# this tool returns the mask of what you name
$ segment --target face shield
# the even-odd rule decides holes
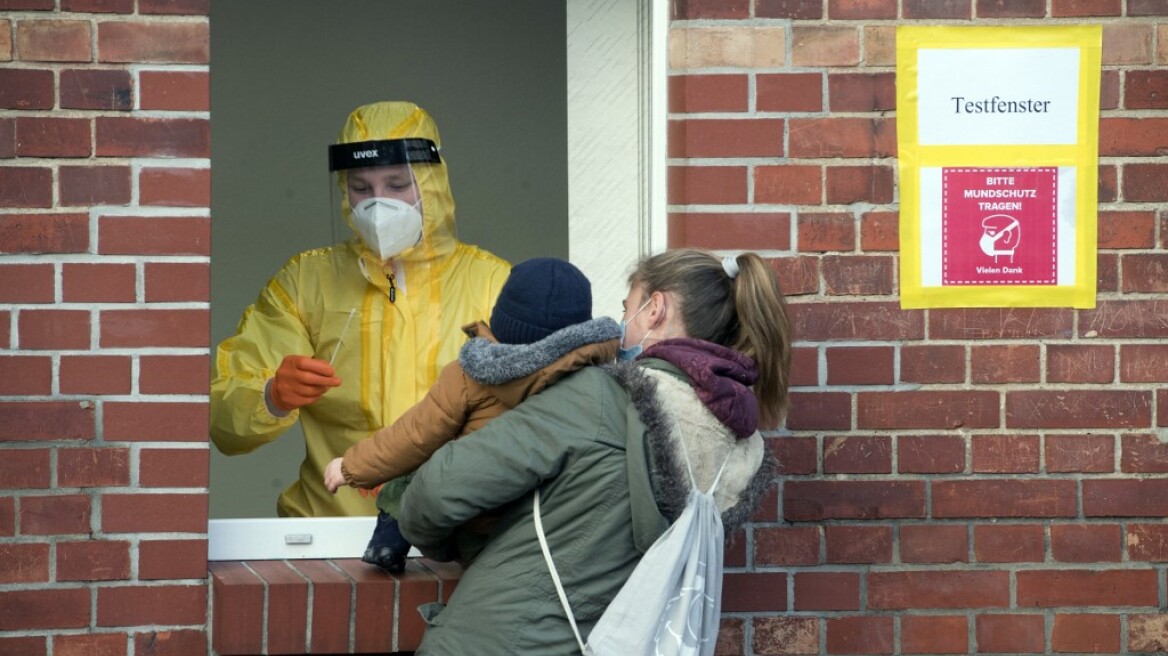
[[[334,208],[339,206],[347,222],[357,233],[366,247],[383,262],[420,243],[422,238],[423,214],[421,193],[413,169],[415,163],[427,164],[440,162],[437,145],[427,139],[405,139],[366,141],[329,146],[329,170],[338,174],[336,189],[341,193],[341,202],[332,204]]]

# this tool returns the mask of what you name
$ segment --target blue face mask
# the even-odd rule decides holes
[[[618,351],[618,360],[630,361],[636,359],[643,351],[643,343],[652,331],[652,330],[647,331],[641,342],[636,345],[627,348],[624,346],[625,342],[626,327],[629,320],[634,318],[648,305],[650,301],[646,301],[628,320],[623,319],[620,323],[620,345]]]

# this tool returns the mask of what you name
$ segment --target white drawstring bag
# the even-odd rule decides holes
[[[550,553],[540,518],[540,494],[537,488],[533,502],[534,520],[538,537],[558,594],[584,656],[711,656],[714,652],[719,628],[723,570],[723,525],[713,494],[726,465],[724,461],[709,490],[703,493],[697,489],[688,457],[685,453],[691,488],[686,505],[679,517],[650,547],[598,621],[585,644],[582,639]]]

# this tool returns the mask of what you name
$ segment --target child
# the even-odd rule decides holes
[[[445,443],[482,427],[485,423],[568,374],[586,366],[614,361],[619,346],[620,326],[610,318],[591,319],[591,283],[573,264],[555,258],[534,258],[513,267],[492,311],[489,328],[480,321],[463,328],[473,338],[462,347],[459,359],[447,365],[425,398],[392,423],[355,444],[326,467],[324,484],[333,493],[343,484],[369,489],[412,472]],[[392,572],[402,571],[410,546],[398,529],[395,517],[406,480],[398,480],[378,492],[378,522],[362,560]]]

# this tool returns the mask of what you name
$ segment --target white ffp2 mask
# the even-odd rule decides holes
[[[401,200],[390,198],[375,197],[363,200],[351,210],[355,226],[364,243],[384,261],[389,259],[420,242],[422,236],[423,218],[418,208]]]

